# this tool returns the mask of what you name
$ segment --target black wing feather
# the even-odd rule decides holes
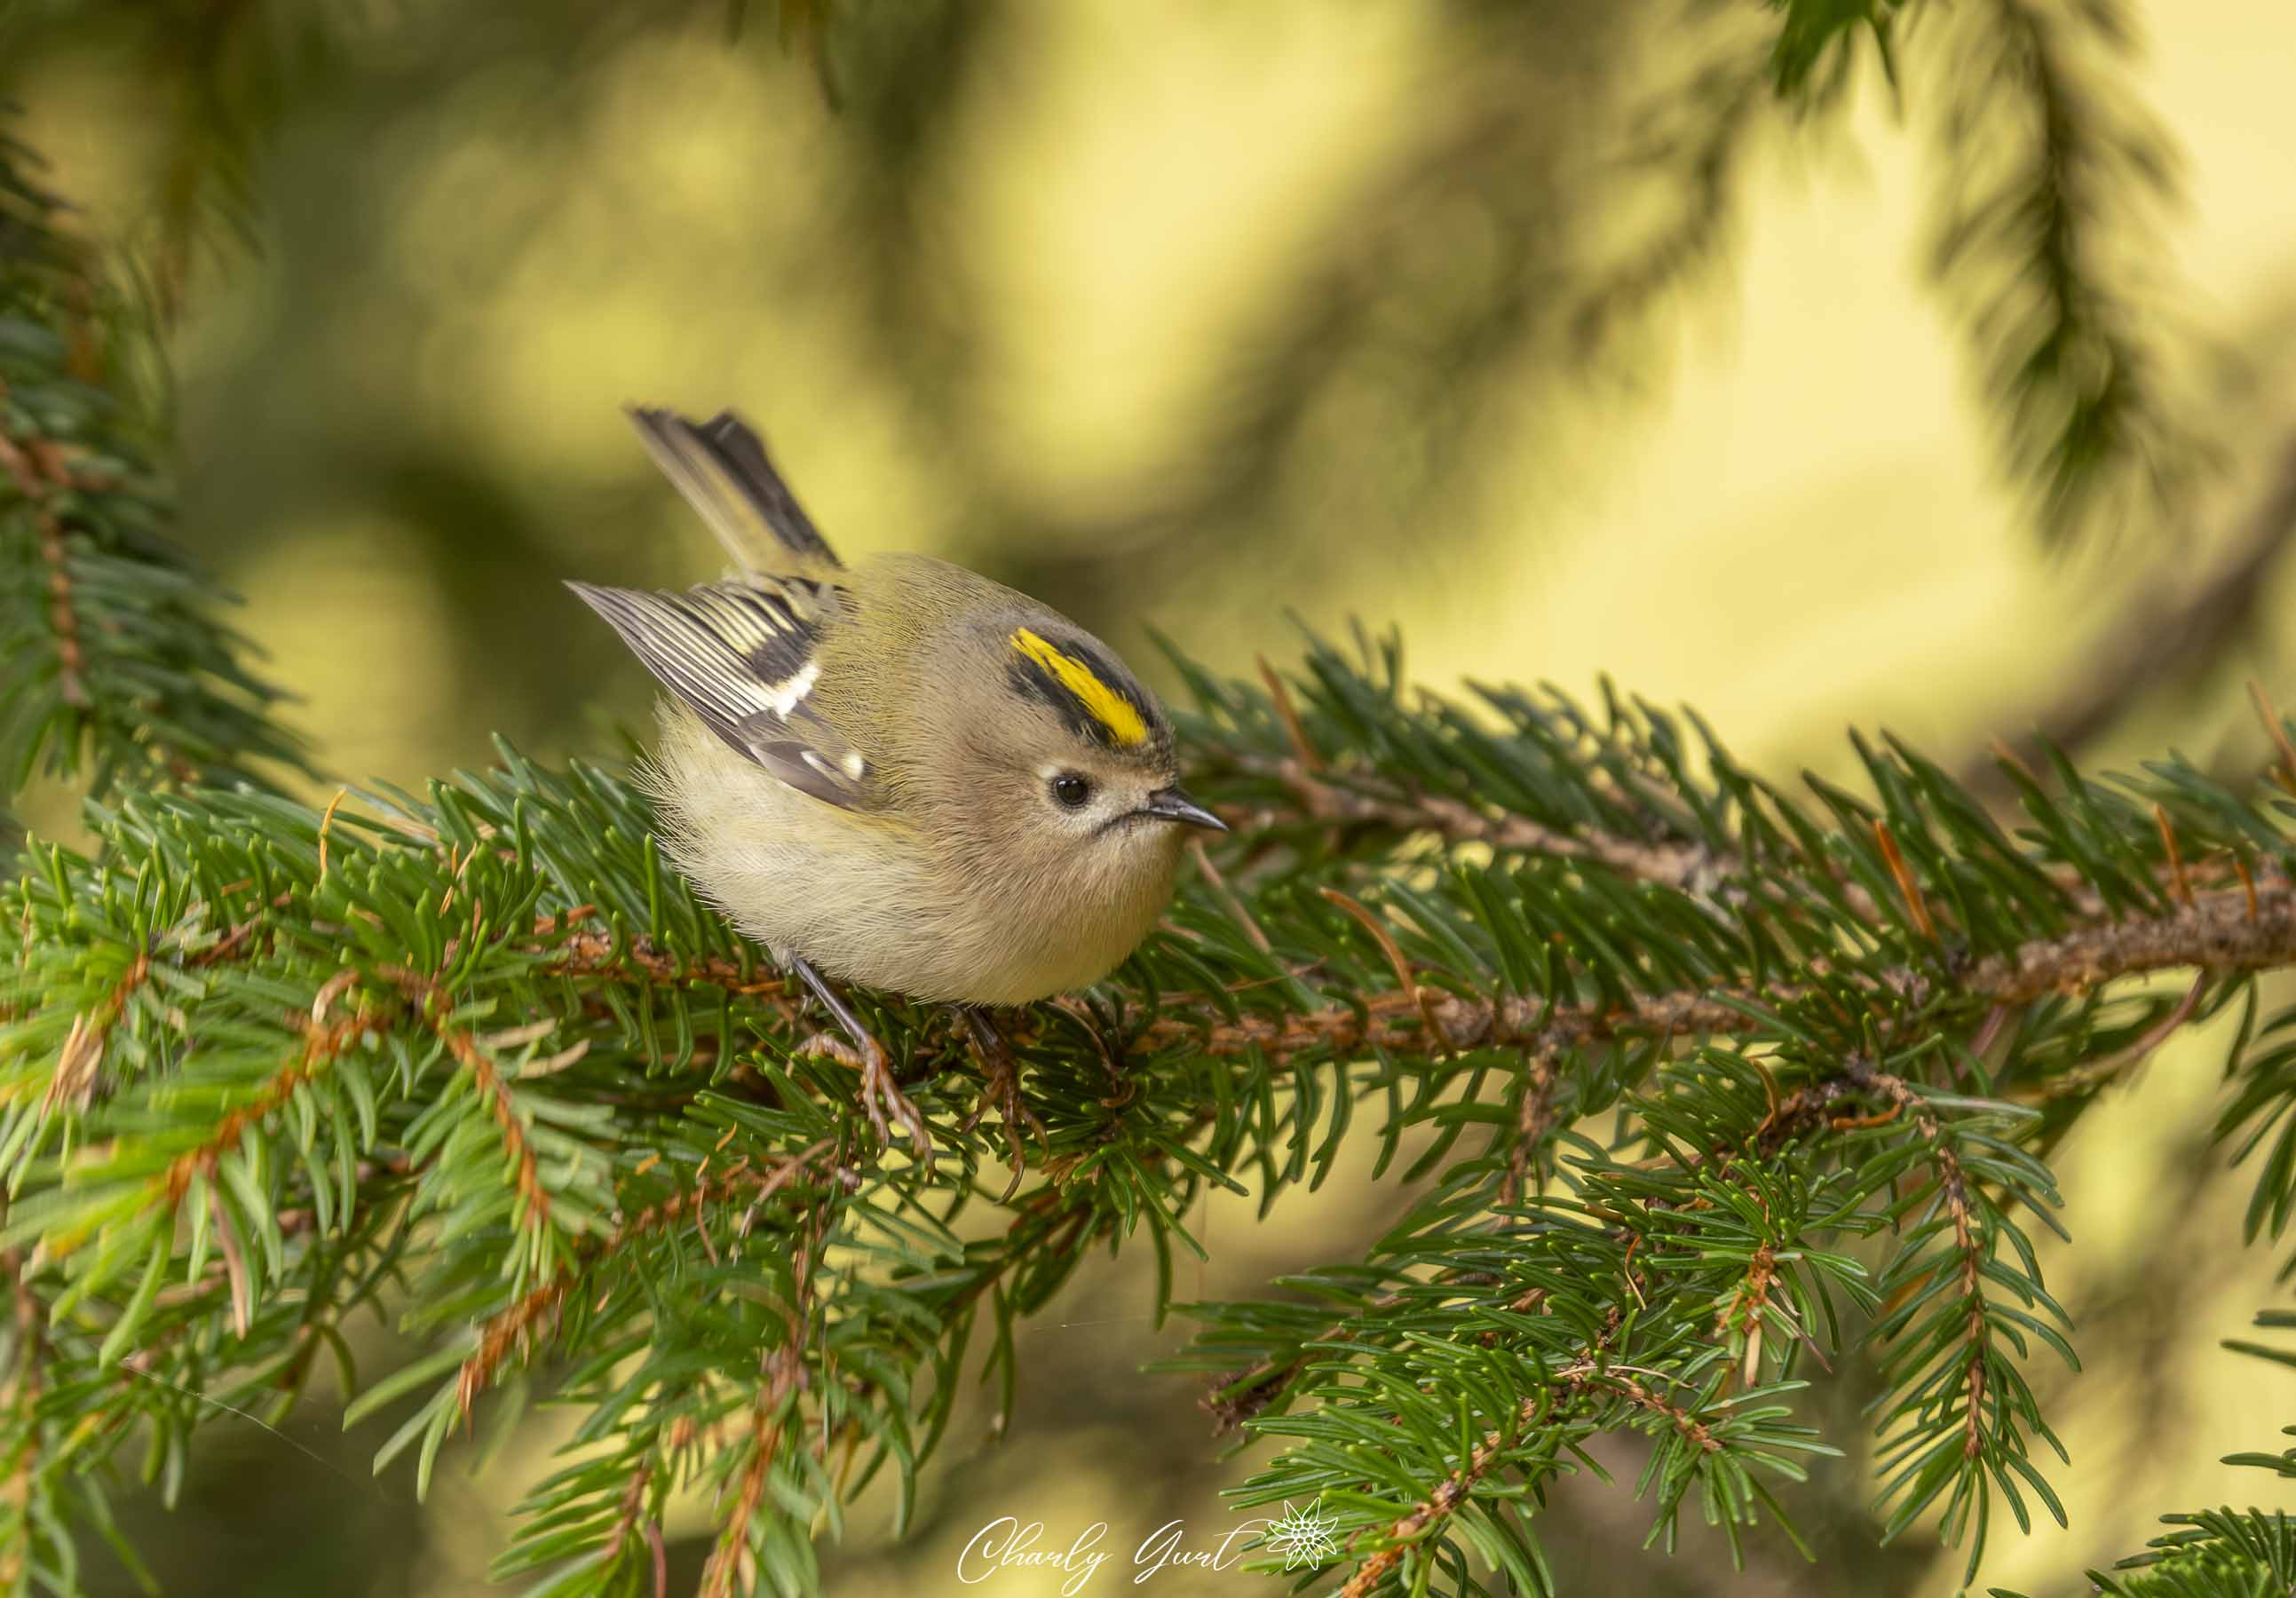
[[[817,651],[823,621],[837,600],[834,591],[802,579],[758,578],[701,586],[683,593],[631,590],[570,581],[568,586],[608,622],[648,669],[728,746],[800,791],[852,809],[868,803],[867,764],[805,705],[819,673]]]

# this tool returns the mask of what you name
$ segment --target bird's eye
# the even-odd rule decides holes
[[[1064,807],[1073,809],[1080,807],[1090,799],[1094,786],[1086,777],[1072,772],[1064,772],[1054,777],[1051,783],[1051,791],[1056,801]]]

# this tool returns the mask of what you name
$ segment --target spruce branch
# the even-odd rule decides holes
[[[92,250],[65,232],[62,204],[37,182],[37,159],[4,130],[11,108],[0,102],[0,675],[10,685],[0,703],[0,795],[12,793],[41,768],[69,777],[86,770],[95,791],[125,782],[226,783],[306,768],[301,745],[274,720],[280,693],[247,668],[251,645],[214,619],[224,599],[164,537],[169,512],[147,462],[153,444],[131,400],[129,314],[108,285]]]
[[[1734,1530],[1777,1517],[1765,1477],[1823,1446],[1790,1416],[1792,1384],[1846,1346],[1837,1300],[1878,1318],[1900,1522],[1937,1501],[1974,1551],[1996,1494],[2021,1514],[2043,1424],[2016,1368],[2024,1348],[2062,1338],[2010,1209],[2049,1201],[2037,1151],[2165,1034],[2252,993],[2249,974],[2296,963],[2286,814],[2171,761],[2141,779],[2027,783],[2028,830],[2017,840],[1911,750],[1865,745],[1874,798],[1812,783],[1816,814],[1647,707],[1598,719],[1556,696],[1485,695],[1518,717],[1500,730],[1319,648],[1301,702],[1214,684],[1192,724],[1205,767],[1234,790],[1264,780],[1234,754],[1310,738],[1324,767],[1449,793],[1476,761],[1487,805],[1702,848],[1740,863],[1728,882],[1652,881],[1632,858],[1279,823],[1229,843],[1119,979],[1011,1026],[1043,1137],[988,1238],[955,1229],[1014,1146],[977,1112],[979,1067],[946,1017],[857,994],[932,1133],[932,1165],[879,1144],[847,1067],[813,1053],[799,998],[659,860],[643,799],[594,768],[544,769],[505,750],[498,770],[311,808],[252,792],[139,793],[94,813],[97,854],[36,848],[9,904],[27,955],[0,987],[0,1151],[17,1193],[1,1232],[51,1328],[53,1386],[108,1417],[67,1451],[74,1471],[105,1457],[136,1417],[160,1428],[162,1456],[191,1446],[201,1396],[293,1392],[340,1322],[398,1282],[423,1357],[357,1390],[350,1414],[400,1413],[381,1459],[413,1453],[417,1475],[511,1383],[590,1409],[587,1453],[537,1489],[504,1566],[602,1593],[652,1569],[649,1504],[682,1484],[713,1486],[721,1516],[712,1583],[804,1590],[816,1528],[889,1465],[906,1496],[939,1437],[976,1325],[1009,1396],[1013,1322],[1049,1303],[1090,1248],[1151,1242],[1168,1303],[1170,1253],[1202,1184],[1249,1188],[1267,1205],[1366,1135],[1428,1195],[1374,1259],[1305,1277],[1322,1304],[1214,1307],[1190,1368],[1226,1372],[1210,1402],[1230,1424],[1293,1443],[1248,1491],[1320,1498],[1347,1517],[1362,1590],[1476,1557],[1537,1562],[1525,1508],[1491,1495],[1571,1468],[1571,1442],[1623,1429],[1648,1438],[1662,1531],[1692,1496]],[[2262,1047],[2241,1077],[2263,1113],[2296,1098]],[[1903,1238],[1872,1266],[1839,1249],[1893,1225]],[[1464,1427],[1467,1448],[1447,1460],[1410,1440]],[[2175,997],[2143,979],[2177,967],[2206,973]]]
[[[464,1417],[514,1352],[529,1357],[541,1328],[554,1317],[586,1271],[620,1257],[639,1240],[691,1221],[698,1224],[697,1236],[707,1237],[709,1225],[701,1213],[739,1195],[746,1205],[737,1229],[746,1233],[759,1210],[778,1192],[812,1172],[833,1146],[826,1136],[764,1171],[751,1170],[747,1158],[713,1176],[698,1173],[693,1188],[660,1200],[626,1219],[604,1238],[586,1242],[559,1271],[483,1323],[479,1332],[476,1348],[458,1370],[456,1400]],[[835,1175],[850,1189],[859,1181],[853,1172],[832,1167]]]
[[[27,1282],[21,1250],[0,1249],[0,1275],[5,1275],[9,1290],[9,1333],[4,1385],[0,1385],[0,1407],[7,1415],[4,1449],[0,1449],[0,1587],[13,1593],[28,1586],[29,1567],[45,1531],[58,1520],[50,1500],[56,1483],[42,1455],[53,1446],[53,1438],[39,1418],[46,1359],[45,1310]]]
[[[2155,303],[2166,274],[2131,241],[2174,193],[2174,163],[2162,137],[2108,71],[2131,47],[2134,26],[2127,6],[2107,0],[2065,5],[2052,0],[1993,0],[1962,11],[1935,6],[1937,27],[1921,30],[1945,166],[1932,255],[1934,274],[1959,305],[1999,411],[2000,452],[2013,476],[2030,487],[2046,537],[2060,544],[2093,521],[2151,512],[2179,515],[2192,482],[2215,458],[2170,390]]]
[[[2177,525],[2218,457],[2174,372],[2185,333],[2166,330],[2174,277],[2153,235],[2177,196],[2175,152],[2128,84],[2125,62],[2136,51],[2131,8],[2117,0],[1999,0],[1962,8],[1923,0],[1764,0],[1775,25],[1750,33],[1743,4],[1690,5],[1685,14],[1698,28],[1669,30],[1670,56],[1690,53],[1699,64],[1649,98],[1611,184],[1653,191],[1660,221],[1623,260],[1594,271],[1572,319],[1580,348],[1590,350],[1713,260],[1739,220],[1741,176],[1758,141],[1792,121],[1818,126],[1845,119],[1866,55],[1890,92],[1928,119],[1936,176],[1931,275],[1962,324],[1992,414],[2004,473],[2025,491],[2044,540],[2055,547],[2124,525]]]

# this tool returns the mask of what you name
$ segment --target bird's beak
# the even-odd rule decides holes
[[[1218,816],[1193,799],[1176,785],[1151,792],[1142,809],[1142,814],[1214,832],[1226,832],[1231,829]]]

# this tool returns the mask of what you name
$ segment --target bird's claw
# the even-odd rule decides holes
[[[961,1126],[964,1130],[972,1131],[992,1105],[999,1111],[1011,1161],[1012,1179],[999,1202],[1009,1201],[1025,1175],[1025,1152],[1021,1132],[1024,1126],[1049,1152],[1049,1139],[1042,1121],[1029,1106],[1021,1092],[1017,1061],[1000,1034],[983,1018],[974,1018],[974,1041],[988,1072],[978,1102]]]
[[[830,1059],[856,1070],[860,1076],[859,1102],[882,1144],[890,1145],[893,1137],[888,1116],[902,1124],[918,1161],[929,1164],[933,1157],[929,1128],[912,1100],[901,1090],[893,1075],[886,1051],[873,1037],[865,1040],[865,1048],[825,1032],[814,1034],[799,1045],[798,1053]]]

